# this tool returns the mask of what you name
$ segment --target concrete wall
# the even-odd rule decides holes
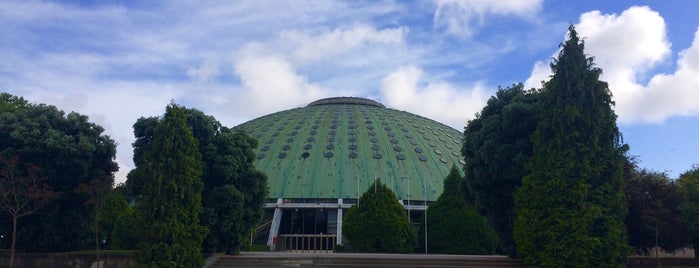
[[[43,268],[47,267],[60,268],[85,268],[98,267],[95,265],[95,255],[91,253],[16,253],[15,258],[14,268]],[[101,268],[111,268],[132,267],[132,256],[128,253],[117,254],[111,253],[108,255],[100,255]],[[5,252],[0,258],[0,267],[9,267],[9,252]]]

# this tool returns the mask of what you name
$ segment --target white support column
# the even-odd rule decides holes
[[[338,199],[338,203],[337,222],[337,237],[336,244],[338,245],[342,245],[342,227],[343,217],[343,213],[342,209],[343,199],[339,198],[341,199]]]
[[[269,246],[271,251],[274,251],[275,249],[274,241],[277,237],[282,216],[282,209],[278,207],[276,207],[274,212],[273,219],[270,228],[268,239],[267,246]],[[282,198],[278,198],[277,201],[277,205],[278,205],[282,204],[283,200]]]

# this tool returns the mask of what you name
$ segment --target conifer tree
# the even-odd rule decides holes
[[[450,172],[444,181],[444,190],[435,203],[429,206],[427,210],[427,216],[430,222],[427,226],[428,230],[428,248],[430,253],[457,254],[479,255],[494,254],[498,243],[498,238],[494,229],[487,223],[486,218],[478,214],[472,207],[468,205],[458,189],[463,180],[456,166],[452,166]],[[424,221],[420,221],[423,222],[418,233],[419,239],[422,241],[420,245],[424,244],[424,233],[425,228]]]
[[[528,164],[529,174],[523,178],[522,186],[515,195],[516,216],[514,233],[519,252],[529,265],[540,267],[619,267],[624,265],[628,251],[624,221],[627,210],[623,189],[622,165],[627,145],[621,144],[621,137],[615,122],[616,116],[611,107],[613,103],[607,83],[599,80],[601,70],[593,65],[593,59],[584,54],[584,43],[579,38],[573,26],[569,27],[567,40],[562,46],[559,56],[551,65],[553,73],[551,80],[545,83],[541,94],[538,124],[532,139],[534,152]]]
[[[404,209],[397,200],[395,193],[380,181],[376,181],[359,199],[359,204],[350,208],[343,222],[343,228],[354,249],[361,252],[372,252],[405,253],[412,252],[414,248],[414,231],[410,222]]]
[[[185,110],[187,125],[197,141],[203,164],[203,172],[201,178],[203,184],[202,199],[203,211],[200,216],[200,223],[211,231],[204,240],[202,248],[204,253],[218,253],[237,254],[243,245],[247,243],[252,229],[258,224],[264,214],[263,208],[268,192],[266,175],[255,168],[253,163],[256,158],[254,152],[258,141],[251,137],[241,128],[229,128],[224,126],[212,116],[195,109],[190,108]],[[153,141],[154,131],[162,120],[156,117],[142,118],[134,124],[134,133],[136,137],[134,144],[134,161],[137,167],[129,173],[125,188],[133,197],[142,195],[142,184],[150,179],[143,174],[142,168],[145,164],[143,157],[145,148],[149,147]]]
[[[199,216],[202,210],[201,194],[203,187],[201,179],[203,165],[197,143],[186,123],[185,109],[172,103],[167,108],[162,121],[155,129],[154,138],[151,145],[145,148],[143,159],[144,168],[142,172],[149,179],[143,182],[143,195],[137,206],[142,221],[141,240],[136,260],[136,267],[202,267],[204,263],[201,252],[202,242],[208,230],[200,225]]]

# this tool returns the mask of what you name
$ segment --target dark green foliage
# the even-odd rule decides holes
[[[111,240],[108,245],[108,249],[118,249],[133,250],[138,249],[138,244],[141,239],[139,229],[141,228],[139,215],[134,208],[129,208],[118,215],[113,224],[113,228],[111,232]]]
[[[681,223],[678,208],[682,200],[677,184],[669,179],[665,173],[654,172],[643,169],[639,170],[634,163],[628,163],[624,169],[624,187],[629,213],[626,217],[625,223],[630,245],[640,254],[649,254],[651,249],[657,245],[666,251],[673,252],[683,248],[689,244],[686,227]]]
[[[126,198],[118,191],[111,191],[106,197],[99,212],[100,237],[107,241],[107,249],[127,249],[118,243],[115,245],[113,241],[123,239],[114,237],[114,231],[117,227],[119,218],[121,215],[128,214],[132,216],[130,212],[131,209]]]
[[[679,189],[683,199],[680,205],[680,218],[688,230],[688,238],[695,252],[695,258],[699,256],[699,166],[694,166],[692,169],[682,174],[678,180]]]
[[[616,116],[612,109],[611,95],[606,83],[599,80],[601,69],[594,67],[593,60],[584,54],[584,45],[571,25],[568,32],[569,38],[563,45],[559,57],[550,65],[554,74],[550,81],[545,83],[539,101],[540,106],[537,127],[533,137],[533,154],[528,164],[529,174],[523,178],[522,185],[515,195],[516,216],[514,234],[518,249],[527,264],[534,266],[549,267],[575,266],[586,267],[619,267],[624,265],[629,249],[626,240],[626,232],[623,222],[627,212],[623,187],[622,167],[626,146],[621,144],[621,137],[616,126]]]
[[[152,142],[154,137],[155,129],[160,121],[158,117],[152,117],[146,118],[140,117],[133,126],[134,130],[134,135],[136,139],[132,145],[134,149],[133,158],[136,167],[129,172],[127,176],[127,181],[123,187],[127,195],[134,197],[141,196],[143,185],[147,179],[143,174],[143,169],[138,167],[145,166],[144,153],[146,149]]]
[[[264,214],[263,207],[268,192],[266,175],[254,168],[253,163],[255,156],[253,150],[257,145],[257,141],[249,136],[241,129],[229,129],[222,126],[220,133],[211,140],[209,151],[204,154],[204,162],[207,168],[203,178],[205,186],[204,191],[205,195],[204,204],[206,212],[202,217],[202,223],[208,226],[212,231],[205,241],[205,252],[224,252],[228,254],[237,254],[253,228],[262,218]]]
[[[149,179],[143,182],[142,196],[137,205],[137,210],[142,220],[141,240],[135,262],[137,267],[200,267],[204,264],[201,249],[202,242],[207,233],[207,229],[199,224],[199,216],[202,211],[201,194],[203,187],[201,179],[203,167],[198,145],[186,123],[185,109],[172,104],[167,109],[162,121],[155,129],[152,143],[144,148],[142,174]]]
[[[198,148],[202,155],[203,168],[202,179],[204,186],[202,194],[203,212],[200,218],[202,225],[207,226],[210,232],[204,242],[203,247],[204,252],[224,252],[230,254],[237,254],[244,240],[248,237],[251,230],[261,219],[263,215],[263,207],[267,194],[267,180],[265,174],[255,170],[253,163],[255,156],[253,151],[257,145],[257,141],[249,136],[241,129],[231,129],[223,126],[214,118],[194,109],[187,109],[185,113],[188,127],[199,144]],[[159,124],[159,118],[140,118],[134,125],[134,131],[136,138],[134,145],[134,161],[138,167],[129,173],[126,189],[132,195],[140,195],[143,182],[149,179],[142,174],[140,167],[143,163],[143,151],[152,142],[154,130]]]
[[[46,178],[46,184],[59,194],[56,200],[43,209],[32,215],[22,219],[22,225],[18,232],[17,248],[29,251],[68,251],[89,248],[94,240],[92,231],[94,210],[84,205],[89,196],[74,194],[74,190],[82,183],[87,183],[94,179],[112,180],[112,175],[117,169],[117,165],[114,161],[116,150],[115,142],[103,133],[102,127],[88,121],[88,117],[75,113],[66,114],[53,106],[30,104],[20,97],[2,93],[0,97],[0,139],[1,149],[6,156],[14,156],[38,166],[40,172],[39,176]],[[3,221],[1,225],[8,224]]]
[[[387,187],[378,180],[359,198],[359,204],[350,208],[344,219],[343,226],[344,233],[350,241],[355,251],[366,252],[406,253],[414,251],[414,231],[405,211],[398,201],[396,195]]]
[[[464,195],[473,203],[480,214],[485,216],[496,231],[500,239],[500,249],[510,256],[516,256],[516,248],[513,237],[514,205],[513,195],[515,191],[521,184],[521,180],[526,174],[525,166],[532,153],[531,136],[536,127],[537,113],[536,101],[538,95],[535,91],[528,92],[523,89],[523,84],[517,84],[505,89],[499,89],[495,96],[491,97],[486,105],[474,120],[469,121],[464,132],[464,141],[462,149],[466,164],[464,165],[465,177],[463,184]]]
[[[231,254],[237,253],[241,246],[247,230],[241,230],[244,222],[243,213],[244,209],[244,194],[237,190],[232,184],[214,188],[207,193],[204,205],[204,212],[201,217],[203,224],[214,228],[204,242],[205,250],[209,252],[213,252],[222,251]]]
[[[5,158],[0,151],[0,212],[5,212],[11,216],[12,220],[12,228],[9,266],[13,268],[16,245],[17,229],[19,219],[30,215],[41,209],[55,200],[57,194],[50,189],[44,182],[46,178],[37,177],[38,169],[36,166],[29,164],[19,165],[21,161],[16,155],[9,159]]]
[[[3,91],[0,95],[0,113],[10,113],[25,110],[31,107],[28,101],[27,101],[22,97],[14,96]]]
[[[455,166],[452,166],[451,170],[444,182],[444,190],[438,199],[434,204],[430,205],[427,211],[428,241],[428,247],[429,253],[483,255],[495,253],[498,242],[497,234],[491,226],[487,223],[485,218],[477,213],[472,207],[468,206],[463,197],[458,190],[458,186],[463,180]],[[424,220],[418,235],[421,241],[420,245],[424,245]]]

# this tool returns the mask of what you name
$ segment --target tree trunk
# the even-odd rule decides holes
[[[656,260],[659,268],[661,267],[660,258],[659,260],[658,244],[659,230],[658,232],[657,226],[654,228],[653,228],[655,231],[655,250]]]
[[[95,236],[96,250],[97,268],[99,268],[101,267],[100,262],[100,251],[99,240],[98,221],[98,212],[99,212],[98,208],[98,204],[99,203],[95,204]]]
[[[15,247],[16,242],[17,224],[17,219],[18,219],[16,215],[13,215],[13,225],[12,238],[11,245],[10,258],[9,267],[12,268],[13,268],[14,263]]]

